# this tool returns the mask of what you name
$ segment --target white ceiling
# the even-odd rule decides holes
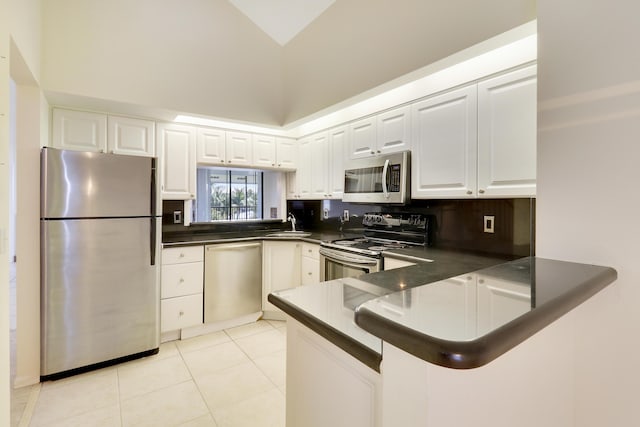
[[[228,0],[267,34],[283,47],[285,45],[336,1],[334,0]]]

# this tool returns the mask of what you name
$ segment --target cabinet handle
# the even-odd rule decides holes
[[[312,272],[310,272],[306,273],[310,276],[312,275]]]
[[[228,163],[232,163],[232,161],[230,160],[228,160]]]
[[[312,250],[310,249],[307,250],[309,251],[307,252],[312,253]]]
[[[221,159],[221,163],[225,163],[225,160],[223,159]]]
[[[184,253],[180,253],[179,257],[182,258],[185,256]]]
[[[279,162],[278,167],[281,167],[283,165],[280,163]]]
[[[179,281],[179,283],[184,283],[185,279],[184,281],[184,278],[181,277]]]
[[[485,190],[481,189],[479,191],[480,195],[481,194],[485,193]]]
[[[195,198],[194,194],[190,194],[191,199],[194,199]]]
[[[471,195],[472,193],[471,189],[470,191],[469,189],[466,193],[467,195]]]
[[[184,315],[184,311],[181,310],[179,313],[179,316],[183,316]]]
[[[272,167],[275,166],[275,163],[272,163]]]
[[[381,154],[381,150],[377,150],[378,155],[380,152]]]
[[[374,155],[375,153],[375,151],[371,151],[371,154]]]

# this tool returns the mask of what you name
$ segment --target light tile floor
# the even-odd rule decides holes
[[[16,411],[25,406],[24,414],[12,414],[12,425],[39,427],[74,426],[191,426],[245,426],[258,427],[285,426],[285,366],[286,334],[285,321],[259,321],[254,323],[181,341],[164,343],[157,355],[65,379],[12,391],[12,412],[14,398],[24,400],[25,393],[36,405],[16,405]]]

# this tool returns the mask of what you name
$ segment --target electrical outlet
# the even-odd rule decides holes
[[[485,215],[484,218],[484,232],[487,233],[494,233],[495,219],[496,218],[492,215]]]
[[[343,212],[343,221],[349,221],[350,218],[349,211],[348,209],[344,209]]]
[[[328,219],[329,217],[329,209],[325,208],[323,210],[323,219]]]

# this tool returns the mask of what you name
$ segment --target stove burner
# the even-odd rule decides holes
[[[389,249],[389,247],[385,246],[371,246],[367,248],[369,249],[367,250],[376,251],[383,251],[387,249]]]

